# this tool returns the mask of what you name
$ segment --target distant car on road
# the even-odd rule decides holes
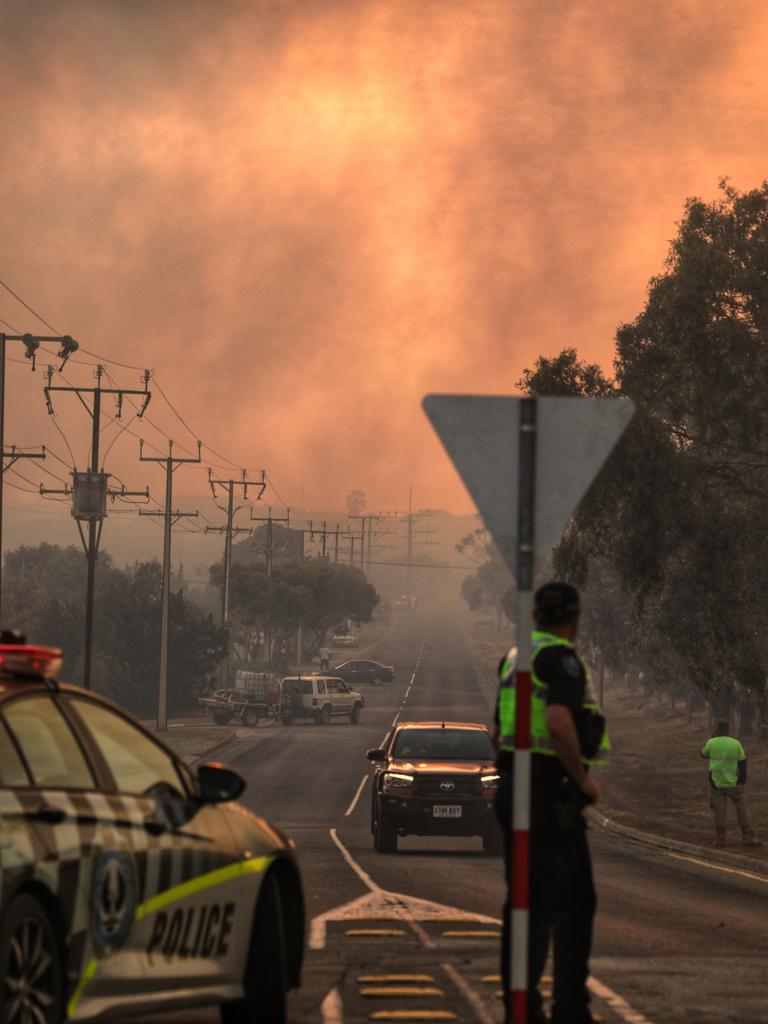
[[[351,660],[337,666],[332,669],[333,674],[341,678],[350,686],[360,685],[366,683],[373,685],[380,685],[386,682],[391,682],[394,678],[394,666],[386,665],[370,660]]]
[[[96,694],[57,682],[61,650],[27,645],[19,635],[0,635],[0,962],[2,969],[0,1020],[9,1024],[59,1024],[64,1020],[95,1020],[220,1004],[223,1023],[285,1020],[286,990],[299,984],[304,942],[304,906],[299,872],[289,840],[234,801],[246,786],[239,774],[219,764],[203,764],[195,772],[122,709]]]
[[[282,680],[281,687],[282,693],[280,709],[280,719],[283,724],[290,725],[296,720],[304,718],[313,720],[318,724],[328,724],[333,717],[349,717],[352,724],[358,724],[364,703],[364,699],[360,693],[351,689],[340,677],[327,675],[287,677]]]
[[[494,753],[488,731],[484,725],[471,723],[412,722],[399,724],[386,747],[367,751],[366,757],[374,763],[372,794],[371,823],[375,850],[384,853],[397,852],[398,836],[482,836],[484,851],[494,854],[502,853],[502,837],[494,812],[494,801],[500,778],[495,766]]]
[[[353,634],[337,634],[332,636],[331,641],[334,647],[341,647],[354,648],[358,646],[358,637]]]

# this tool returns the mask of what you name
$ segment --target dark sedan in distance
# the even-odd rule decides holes
[[[351,660],[335,667],[331,670],[333,675],[342,678],[344,682],[353,687],[359,684],[369,683],[373,685],[380,685],[386,682],[391,682],[394,678],[394,666],[386,665],[370,660]]]

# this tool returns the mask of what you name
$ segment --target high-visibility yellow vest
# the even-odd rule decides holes
[[[581,710],[602,714],[592,695],[588,671],[568,640],[550,633],[536,630],[532,632],[531,669],[531,752],[555,757],[556,753],[546,725],[546,696],[547,684],[539,679],[535,670],[537,656],[545,649],[558,646],[568,648],[579,661],[585,673],[587,682]],[[502,663],[500,670],[499,712],[500,749],[510,752],[514,751],[516,708],[516,663],[509,653]],[[610,750],[610,742],[606,728],[603,732],[598,751],[591,757],[582,757],[584,764],[601,764],[607,761]]]

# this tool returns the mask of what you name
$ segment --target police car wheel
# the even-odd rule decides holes
[[[286,1024],[286,1011],[287,967],[285,922],[278,881],[274,874],[268,874],[264,880],[257,904],[244,980],[244,998],[239,1001],[221,1005],[221,1024]]]
[[[63,969],[60,947],[52,921],[41,902],[31,894],[23,893],[12,900],[0,924],[0,970],[2,974],[2,991],[0,995],[0,1019],[6,1024],[25,1024],[29,1021],[51,1024],[60,1024],[64,1016],[63,993]]]

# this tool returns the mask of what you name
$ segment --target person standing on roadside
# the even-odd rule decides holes
[[[579,592],[567,583],[551,582],[539,588],[535,593],[531,661],[531,796],[528,985],[528,1024],[542,1024],[547,1021],[538,987],[552,937],[554,948],[553,1024],[593,1024],[587,983],[596,899],[583,808],[599,799],[598,786],[588,772],[588,764],[606,759],[609,747],[604,718],[592,699],[587,670],[574,647],[579,621]],[[509,927],[512,878],[512,827],[510,811],[514,764],[516,665],[513,651],[501,663],[495,737],[500,778],[495,807],[504,834],[507,897],[503,913],[501,968],[505,991],[509,991],[510,953]]]
[[[331,652],[327,645],[323,645],[319,650],[320,664],[321,671],[329,670]]]
[[[728,799],[734,803],[740,828],[742,832],[742,845],[748,847],[758,847],[763,845],[753,833],[746,798],[747,767],[746,754],[740,741],[730,736],[728,721],[721,720],[716,723],[713,735],[700,751],[701,756],[708,759],[710,790],[710,806],[713,812],[716,836],[713,846],[718,847],[726,846],[726,821]]]

